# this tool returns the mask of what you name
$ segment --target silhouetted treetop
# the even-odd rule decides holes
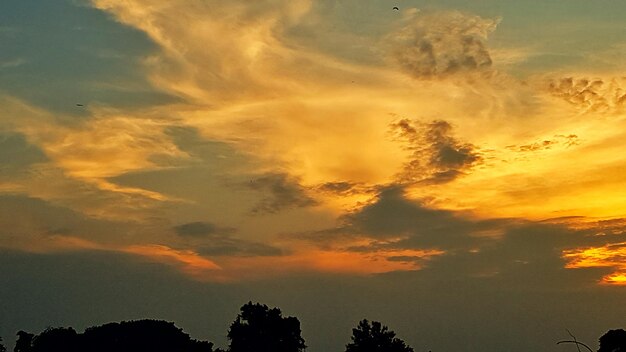
[[[395,332],[388,330],[388,326],[383,326],[380,322],[374,321],[371,324],[365,319],[360,321],[357,327],[352,330],[353,334],[351,338],[352,342],[346,345],[346,352],[413,352],[413,349],[400,339],[395,337]]]
[[[34,335],[20,331],[14,352],[82,352],[86,351],[93,352],[133,352],[141,351],[160,352],[213,352],[213,344],[209,342],[193,340],[185,333],[170,322],[154,320],[142,320],[117,323],[111,323],[86,329],[84,333],[79,334],[71,328],[50,328],[38,335]]]
[[[30,333],[23,331],[19,331],[16,335],[18,337],[14,348],[14,352],[27,352],[31,351],[32,342],[34,335]]]
[[[50,352],[54,351],[75,352],[81,352],[81,342],[78,335],[74,329],[70,328],[49,328],[33,338],[31,348],[31,352]]]
[[[0,352],[6,352],[6,348],[3,344],[2,341],[3,341],[1,337],[0,338]]]
[[[283,317],[280,309],[276,308],[270,309],[268,306],[250,302],[241,307],[240,312],[235,321],[231,324],[228,335],[230,341],[229,352],[298,352],[302,351],[306,348],[304,340],[301,336],[300,323],[298,319],[294,317]]]
[[[617,329],[615,330],[610,330],[606,333],[599,339],[600,345],[598,352],[626,352],[626,331],[622,329]]]

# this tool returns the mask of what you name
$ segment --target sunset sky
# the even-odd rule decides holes
[[[146,318],[173,320],[193,336],[226,346],[226,331],[241,305],[250,300],[280,307],[286,315],[298,316],[310,352],[342,351],[355,324],[362,318],[384,322],[417,351],[571,351],[572,346],[554,345],[570,331],[593,348],[606,330],[626,327],[626,6],[624,0],[62,0],[1,0],[0,5],[0,336],[11,342],[19,329],[39,332],[48,326],[85,327],[112,321]]]

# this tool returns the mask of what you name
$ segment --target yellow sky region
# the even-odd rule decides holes
[[[626,285],[626,243],[618,243],[614,244],[610,244],[600,247],[576,249],[572,250],[564,251],[563,257],[569,261],[565,268],[580,268],[601,267],[612,268],[616,270],[614,273],[604,276],[600,282],[604,284],[617,285]]]
[[[621,153],[623,121],[611,110],[594,113],[585,100],[568,91],[553,92],[545,77],[522,82],[505,74],[489,71],[476,74],[469,72],[446,78],[414,79],[392,58],[394,40],[410,34],[421,14],[413,10],[387,28],[390,32],[380,40],[371,39],[381,59],[377,64],[348,61],[313,48],[300,46],[285,34],[287,28],[301,20],[311,8],[311,1],[259,2],[254,8],[241,1],[216,4],[203,2],[134,0],[122,2],[93,0],[94,6],[112,14],[118,21],[143,31],[162,48],[147,61],[148,76],[158,88],[186,98],[188,105],[171,107],[164,113],[200,130],[205,137],[228,141],[262,161],[260,170],[288,172],[309,187],[328,182],[350,181],[373,185],[392,182],[409,155],[402,145],[389,137],[389,125],[400,117],[422,121],[445,120],[453,124],[457,137],[480,148],[485,161],[468,176],[450,184],[433,187],[413,187],[413,197],[433,199],[433,206],[454,209],[471,209],[484,216],[506,216],[540,218],[570,215],[611,216],[621,214],[626,204],[626,196],[612,190],[624,188],[616,168],[626,162]],[[523,152],[508,148],[554,140],[558,142],[546,148]],[[345,207],[349,202],[317,194],[332,206]],[[568,145],[557,136],[577,135],[579,145]],[[489,33],[498,23],[476,21],[477,26],[489,24]],[[617,93],[621,87],[604,84],[612,89]],[[590,75],[573,73],[574,77]]]
[[[376,64],[347,61],[312,48],[300,46],[285,34],[288,27],[300,21],[311,8],[311,1],[259,2],[254,8],[241,1],[216,4],[202,2],[133,0],[124,2],[93,0],[94,6],[112,14],[118,21],[143,31],[162,49],[147,61],[148,76],[156,87],[186,98],[188,104],[163,108],[162,116],[175,116],[178,122],[198,128],[205,137],[228,142],[261,161],[258,171],[287,172],[307,186],[346,181],[373,185],[393,182],[410,154],[403,145],[391,137],[389,124],[403,117],[422,121],[443,120],[452,123],[457,139],[479,147],[485,162],[456,182],[438,186],[415,186],[411,193],[414,197],[431,199],[433,206],[452,209],[470,209],[485,217],[499,216],[541,218],[570,215],[613,216],[621,214],[626,205],[626,197],[614,190],[624,187],[617,168],[626,161],[621,155],[623,122],[613,111],[582,114],[575,103],[583,107],[586,102],[562,92],[556,97],[543,76],[526,82],[492,71],[425,80],[412,78],[392,57],[396,40],[410,34],[421,15],[416,11],[409,11],[396,23],[390,24],[387,36],[373,42],[383,60]],[[313,194],[341,212],[363,198],[341,199],[323,194]],[[511,147],[557,140],[547,148],[523,152]],[[480,26],[489,24],[490,32],[498,22],[477,20],[475,31],[486,30]],[[578,144],[566,144],[559,136],[576,135]],[[427,24],[437,26],[437,21],[432,19]]]
[[[315,98],[290,101],[274,101],[236,106],[218,111],[183,112],[186,123],[200,129],[207,138],[230,140],[240,149],[260,160],[267,171],[280,169],[298,177],[304,185],[314,187],[322,183],[346,181],[373,185],[393,182],[411,156],[402,141],[394,140],[389,126],[403,116],[427,123],[439,116],[452,123],[454,136],[477,147],[484,161],[453,182],[439,185],[414,185],[409,194],[416,199],[430,199],[433,207],[470,210],[484,217],[522,217],[536,219],[577,215],[597,217],[623,216],[626,202],[626,184],[622,177],[626,163],[623,153],[625,122],[618,114],[581,114],[570,106],[546,96],[543,107],[522,117],[518,108],[512,109],[506,117],[504,108],[493,113],[491,106],[465,106],[464,100],[473,98],[473,94],[455,92],[454,82],[428,83],[428,94],[419,86],[375,95],[376,87],[337,94],[338,98],[322,96]],[[364,198],[328,197],[320,194],[315,196],[325,199],[328,205],[349,206]]]

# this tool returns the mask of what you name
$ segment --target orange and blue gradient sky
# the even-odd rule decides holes
[[[173,320],[198,337],[224,344],[224,333],[240,305],[250,300],[264,301],[300,318],[311,352],[342,349],[355,322],[364,317],[385,322],[417,350],[551,350],[568,327],[591,343],[605,331],[626,324],[626,100],[626,1],[401,0],[65,0],[61,1],[4,0],[0,7],[0,334],[6,338],[18,329],[38,331],[49,325],[86,326],[105,321],[150,317]]]

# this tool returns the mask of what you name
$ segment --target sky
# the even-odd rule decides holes
[[[227,346],[226,333],[240,306],[251,300],[282,308],[284,314],[299,317],[309,352],[342,351],[359,319],[381,320],[417,351],[565,351],[573,347],[554,344],[569,337],[566,328],[593,348],[604,331],[626,327],[626,123],[626,21],[626,2],[567,0],[254,0],[2,0],[0,10],[0,336],[11,343],[17,330],[40,332],[48,326],[72,326],[79,329],[112,321],[151,318],[174,321],[193,336]]]

